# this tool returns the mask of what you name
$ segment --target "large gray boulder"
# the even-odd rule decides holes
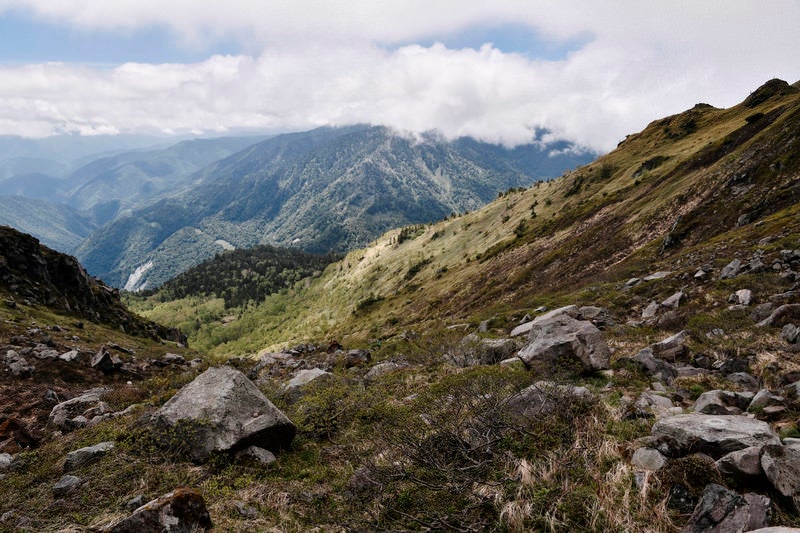
[[[243,374],[234,368],[224,366],[209,369],[183,388],[152,416],[155,427],[172,434],[172,438],[186,439],[193,461],[203,461],[214,451],[236,451],[252,445],[275,451],[288,447],[293,439],[296,431],[294,424],[264,396],[258,388]]]
[[[731,452],[753,446],[780,444],[780,440],[767,423],[746,416],[734,415],[720,416],[692,413],[663,418],[652,427],[652,435],[663,444],[658,449],[670,456],[681,456],[691,452],[699,452],[707,454],[716,459]]]
[[[565,363],[579,362],[583,371],[588,372],[609,368],[610,351],[599,329],[588,321],[577,320],[566,314],[559,314],[542,320],[541,317],[534,321],[529,336],[529,343],[519,351],[518,356],[528,368],[535,367],[545,370],[552,370]]]
[[[574,318],[578,316],[580,312],[575,304],[562,307],[552,310],[537,317],[534,320],[526,322],[514,328],[510,333],[510,337],[514,337],[529,334],[534,325],[547,321],[556,316],[566,314]]]

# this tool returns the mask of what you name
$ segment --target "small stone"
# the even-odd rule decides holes
[[[656,471],[662,468],[666,462],[666,458],[658,451],[654,449],[642,447],[637,449],[634,453],[631,462],[632,465],[640,469],[648,471]]]
[[[55,498],[61,498],[66,496],[81,486],[82,480],[74,475],[63,475],[60,479],[52,488],[52,493]]]
[[[81,468],[97,461],[114,448],[114,442],[102,442],[93,446],[82,448],[68,453],[65,460],[64,467],[64,471],[67,472]]]
[[[234,506],[241,517],[247,519],[255,519],[258,515],[258,511],[253,507],[245,504],[244,502],[237,501],[233,503],[233,507]]]
[[[642,311],[641,320],[645,321],[654,319],[660,307],[660,305],[656,302],[652,302]]]
[[[0,473],[5,472],[9,470],[13,461],[13,456],[7,453],[0,453]]]
[[[662,306],[668,308],[675,309],[679,307],[682,299],[684,298],[685,294],[683,291],[678,291],[666,299],[661,303]]]
[[[788,343],[793,344],[800,342],[800,328],[794,324],[789,323],[783,326],[781,333],[781,337]]]
[[[735,259],[732,261],[721,270],[719,278],[720,280],[729,279],[735,277],[740,273],[742,267],[742,263],[739,259]]]
[[[276,456],[271,452],[263,448],[255,446],[250,446],[236,453],[236,459],[251,459],[263,465],[268,465],[276,461]]]
[[[672,272],[668,271],[658,271],[643,278],[644,281],[651,281],[663,279],[669,276]]]
[[[140,494],[133,498],[128,501],[125,506],[126,510],[132,512],[134,511],[146,503],[145,496]]]

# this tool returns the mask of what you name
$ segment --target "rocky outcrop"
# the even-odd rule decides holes
[[[156,429],[171,437],[185,440],[193,460],[204,461],[215,451],[223,452],[236,451],[252,445],[275,451],[288,447],[294,437],[296,429],[293,423],[264,396],[262,392],[243,374],[228,366],[209,369],[183,388],[152,416]]]
[[[577,320],[565,313],[546,318],[540,317],[533,322],[529,335],[529,343],[519,351],[518,356],[528,368],[535,368],[550,372],[561,367],[569,368],[577,364],[582,372],[590,372],[609,368],[610,351],[599,329],[589,321]]]
[[[116,521],[103,528],[103,533],[162,533],[166,532],[181,533],[209,531],[213,528],[213,523],[202,496],[198,491],[186,488],[179,488],[148,503],[137,509],[129,516]]]
[[[753,446],[762,446],[770,444],[780,444],[780,441],[767,423],[744,416],[729,415],[719,416],[691,413],[661,419],[652,427],[652,434],[659,443],[658,449],[667,455],[673,457],[682,456],[692,452],[705,453],[716,459],[731,452]]]
[[[143,320],[130,313],[120,301],[119,291],[90,276],[75,258],[52,250],[42,245],[33,237],[5,226],[0,226],[0,287],[5,288],[14,296],[34,304],[42,305],[96,322],[121,327],[127,332],[186,343],[186,337],[177,330]]]

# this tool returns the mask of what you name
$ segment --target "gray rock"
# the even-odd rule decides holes
[[[652,302],[642,311],[641,318],[644,321],[648,321],[653,320],[656,316],[661,306],[656,302]]]
[[[364,377],[365,381],[373,381],[378,378],[407,366],[407,364],[393,361],[387,361],[375,365],[368,371]]]
[[[652,448],[640,447],[634,453],[631,462],[632,465],[637,468],[648,471],[656,471],[662,468],[666,462],[666,458],[658,451]]]
[[[625,284],[626,287],[632,287],[640,283],[641,279],[636,277],[635,277],[628,279]]]
[[[13,456],[7,453],[0,453],[0,474],[9,470],[13,461]]]
[[[55,498],[63,498],[78,488],[79,488],[82,483],[81,479],[72,475],[64,475],[59,480],[52,488],[52,493]]]
[[[632,359],[653,376],[663,382],[669,384],[678,374],[677,370],[672,364],[665,361],[654,356],[653,351],[649,348],[645,348],[636,355]]]
[[[719,279],[721,280],[734,278],[741,272],[742,266],[742,262],[738,259],[734,259],[720,271]]]
[[[367,350],[359,349],[353,349],[347,351],[345,358],[345,364],[347,368],[359,366],[363,366],[371,361],[371,352]]]
[[[721,474],[732,477],[740,483],[751,484],[756,482],[764,477],[764,473],[761,466],[761,446],[753,446],[729,453],[720,458],[716,463],[718,469]]]
[[[747,408],[748,412],[758,411],[770,406],[778,406],[783,405],[785,401],[784,397],[772,394],[771,392],[765,389],[760,389],[754,396]]]
[[[85,424],[87,420],[83,414],[88,410],[94,408],[104,405],[100,397],[110,389],[98,388],[86,391],[81,395],[75,398],[60,403],[53,407],[48,418],[48,428],[64,431],[68,431],[73,429],[81,423]],[[74,420],[79,416],[84,420]]]
[[[614,322],[607,309],[597,306],[583,306],[578,309],[580,316],[585,320],[589,320],[595,325],[599,327],[612,326]]]
[[[128,501],[125,505],[126,510],[130,511],[130,512],[134,511],[146,503],[144,496],[140,494],[133,498]]]
[[[800,528],[796,528],[779,526],[773,527],[768,527],[756,529],[752,530],[746,533],[800,533]]]
[[[182,533],[209,531],[214,527],[203,498],[199,492],[193,489],[179,488],[144,505],[135,510],[130,516],[117,520],[102,529],[102,533],[161,533],[165,532]]]
[[[685,294],[683,291],[678,291],[666,299],[662,303],[661,301],[661,306],[672,309],[677,309],[680,305],[682,299],[684,298]]]
[[[236,501],[232,503],[234,507],[242,518],[249,519],[255,519],[258,515],[258,511],[254,507],[247,505],[244,502]]]
[[[658,271],[643,278],[644,281],[651,281],[663,279],[669,276],[672,272],[668,271]]]
[[[275,455],[270,451],[260,447],[254,446],[250,446],[237,452],[235,457],[238,459],[249,459],[254,461],[263,465],[268,465],[276,461]]]
[[[800,450],[800,438],[794,438],[788,437],[783,439],[783,445],[787,447],[795,449]]]
[[[634,405],[639,409],[645,409],[650,411],[657,415],[668,413],[673,407],[672,401],[668,398],[664,396],[646,391],[643,391],[640,395]]]
[[[695,412],[711,415],[739,415],[747,408],[752,398],[752,394],[742,394],[729,391],[717,390],[713,390],[702,393],[695,402],[694,407]]]
[[[518,349],[517,343],[512,339],[481,339],[476,346],[477,352],[477,358],[480,364],[495,364],[514,355]]]
[[[91,358],[90,366],[105,373],[109,373],[118,369],[122,366],[121,360],[115,355],[111,354],[105,346],[101,346],[98,352]]]
[[[650,348],[656,357],[669,361],[674,361],[685,355],[687,351],[685,344],[689,337],[687,331],[681,331],[659,342],[652,344]]]
[[[741,289],[731,294],[728,298],[728,303],[741,306],[749,306],[752,300],[752,292],[748,289]]]
[[[753,391],[758,390],[759,386],[758,380],[752,375],[747,372],[735,372],[725,376],[726,379],[743,387]]]
[[[182,355],[171,353],[166,353],[161,359],[162,362],[166,364],[181,365],[186,364],[186,360]]]
[[[528,368],[535,367],[545,370],[551,370],[563,362],[576,361],[580,363],[583,371],[595,371],[609,368],[610,351],[600,331],[588,321],[578,321],[565,313],[545,319],[535,320],[529,336],[529,343],[517,354]]]
[[[757,323],[757,327],[779,326],[785,323],[786,319],[791,318],[800,318],[800,304],[784,304],[775,309],[767,318]]]
[[[285,385],[285,389],[289,390],[302,388],[315,380],[323,378],[327,378],[331,376],[330,373],[319,368],[314,368],[310,369],[299,370],[292,379]]]
[[[59,359],[66,362],[79,362],[83,360],[83,354],[76,350],[72,350],[59,355]]]
[[[730,415],[706,415],[698,413],[692,413],[659,419],[652,428],[652,435],[663,442],[669,456],[681,456],[691,452],[699,452],[707,454],[716,459],[731,452],[752,446],[762,446],[770,444],[780,444],[780,441],[767,423],[744,416]]]
[[[32,353],[38,360],[50,360],[58,358],[59,354],[57,350],[55,350],[44,344],[38,344],[32,349]]]
[[[510,336],[514,337],[526,334],[529,334],[533,326],[544,321],[547,321],[552,318],[559,315],[566,314],[574,318],[580,315],[577,306],[573,305],[569,305],[549,311],[544,314],[537,317],[533,320],[520,325],[516,327],[510,332]]]
[[[114,448],[114,442],[102,442],[89,447],[85,447],[68,453],[65,460],[64,467],[64,473],[69,472],[84,467],[97,461]]]
[[[768,524],[771,502],[767,497],[752,493],[748,493],[742,496],[718,484],[709,484],[705,488],[701,499],[681,533],[738,533],[764,527]]]
[[[23,378],[31,377],[35,370],[35,366],[31,364],[22,356],[13,350],[8,350],[4,358],[4,361],[8,369],[14,377]]]
[[[210,368],[184,387],[152,416],[155,426],[168,431],[176,429],[185,433],[185,438],[190,448],[193,460],[200,461],[207,459],[211,452],[236,450],[253,445],[276,451],[289,446],[296,432],[294,424],[266,398],[256,386],[239,371],[227,366]]]
[[[584,387],[558,384],[550,381],[539,381],[508,398],[507,405],[511,411],[527,417],[532,417],[551,410],[564,402],[575,401],[589,401],[592,397],[590,391]]]
[[[800,494],[800,450],[795,448],[778,445],[769,445],[762,448],[761,455],[761,466],[764,472],[771,483],[783,496],[792,497]]]
[[[794,344],[800,342],[800,328],[794,324],[785,324],[782,329],[781,336],[787,343]]]

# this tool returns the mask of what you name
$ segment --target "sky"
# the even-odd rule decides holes
[[[449,138],[471,136],[484,141],[513,146],[533,141],[538,130],[596,151],[609,151],[628,134],[642,130],[650,121],[685,110],[702,101],[721,108],[735,105],[769,78],[800,81],[800,0],[392,0],[0,0],[0,134],[40,137],[58,134],[90,135],[123,133],[221,135],[251,131],[283,132],[358,123],[382,124],[410,134],[435,130]]]

